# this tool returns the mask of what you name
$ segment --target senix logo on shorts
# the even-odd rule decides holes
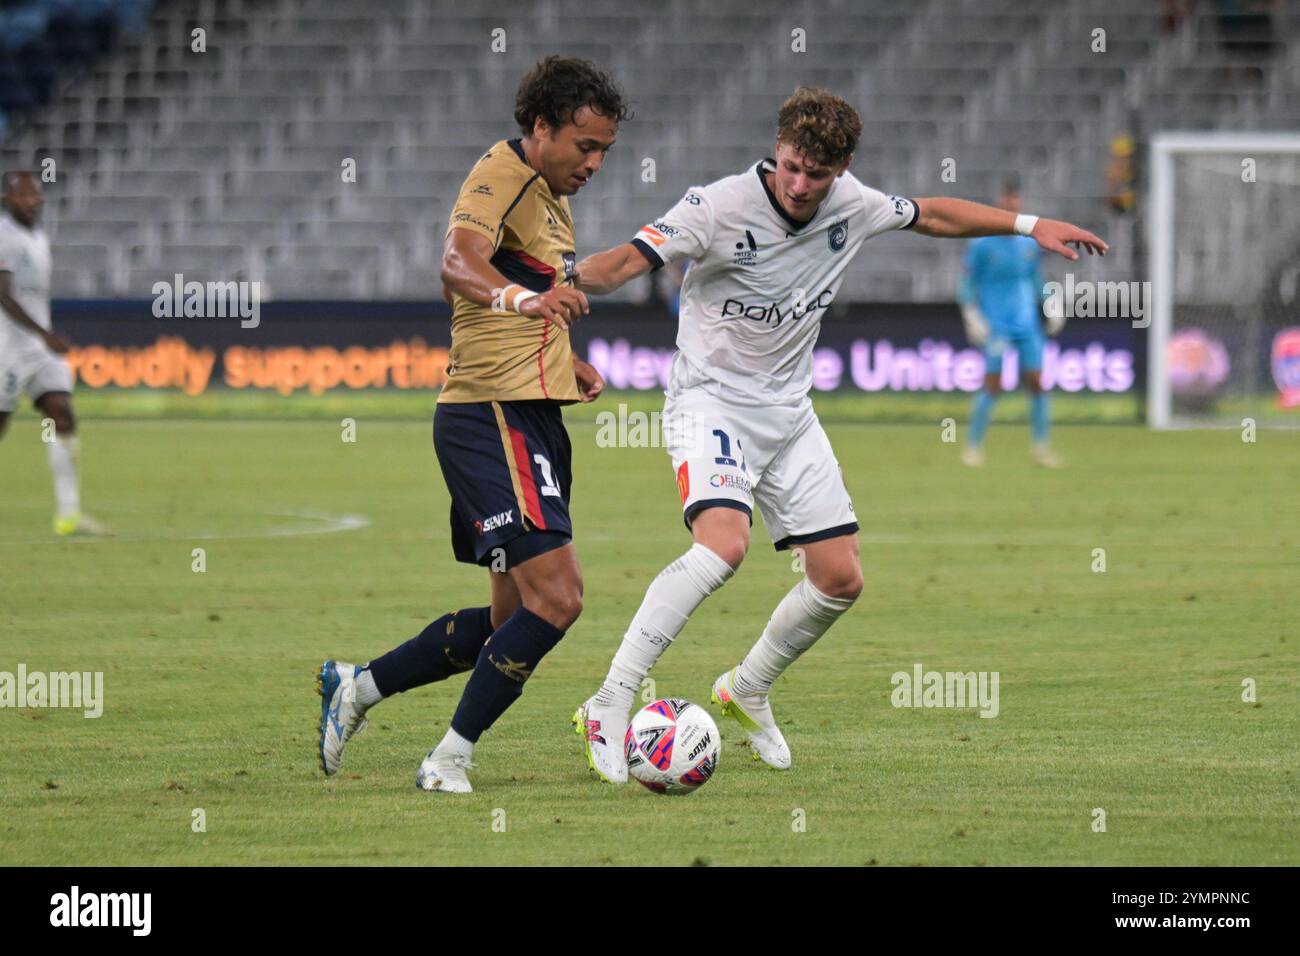
[[[791,307],[783,310],[779,303],[757,304],[752,305],[738,300],[729,298],[724,301],[721,317],[743,316],[754,321],[779,327],[784,320],[789,319],[796,321],[817,311],[827,309],[833,300],[833,290],[826,289],[810,300],[793,295]]]
[[[506,511],[481,520],[475,519],[474,524],[479,535],[482,535],[486,533],[509,524],[513,523],[513,508]]]

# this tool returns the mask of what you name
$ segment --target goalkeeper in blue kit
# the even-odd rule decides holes
[[[1044,281],[1041,270],[1041,250],[1034,239],[1021,235],[1001,235],[976,238],[968,246],[959,297],[966,334],[972,344],[983,347],[986,364],[985,382],[974,399],[968,436],[961,460],[972,467],[984,464],[982,447],[989,420],[1002,389],[1001,379],[1004,354],[1013,349],[1017,352],[1019,377],[1028,389],[1034,460],[1046,467],[1061,467],[1061,461],[1051,452],[1048,440],[1049,425],[1048,398],[1042,387],[1041,375],[1044,337],[1042,304]],[[1011,182],[1003,188],[999,206],[1018,214],[1022,211],[1019,187]],[[1064,315],[1054,314],[1048,317],[1047,334],[1055,335],[1064,324]]]

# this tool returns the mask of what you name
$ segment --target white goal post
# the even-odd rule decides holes
[[[1300,133],[1209,131],[1205,132],[1159,132],[1152,137],[1149,156],[1148,253],[1149,301],[1147,421],[1151,428],[1238,426],[1246,417],[1263,425],[1300,425],[1300,408],[1287,409],[1269,375],[1276,376],[1278,349],[1295,350],[1297,337],[1285,329],[1300,327],[1300,294],[1296,294],[1300,260]]]

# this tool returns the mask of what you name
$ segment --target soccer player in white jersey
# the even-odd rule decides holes
[[[752,510],[756,501],[777,550],[800,548],[806,573],[780,602],[750,653],[713,683],[713,700],[740,723],[756,756],[778,770],[790,767],[791,753],[773,717],[768,694],[775,680],[849,609],[863,588],[855,515],[836,458],[809,400],[812,355],[820,321],[835,296],[845,269],[867,239],[893,230],[908,229],[928,236],[953,238],[1010,234],[1030,235],[1045,249],[1077,260],[1072,244],[1103,254],[1107,247],[1096,235],[1067,223],[1011,212],[955,198],[909,199],[882,194],[847,172],[863,126],[853,106],[828,91],[800,87],[779,109],[775,155],[740,173],[691,190],[659,220],[641,229],[631,242],[584,259],[578,267],[580,289],[605,295],[635,277],[684,258],[690,261],[682,289],[677,347],[665,403],[665,436],[693,545],[652,581],[597,692],[579,707],[573,718],[592,769],[604,780],[621,784],[628,778],[623,746],[634,696],[648,672],[700,604],[732,576],[748,550]]]
[[[4,433],[21,394],[26,394],[45,417],[54,421],[54,440],[47,445],[56,501],[54,529],[57,534],[105,534],[104,526],[80,512],[76,424],[71,401],[72,381],[69,367],[59,354],[68,351],[69,341],[52,330],[50,299],[51,254],[48,238],[38,224],[44,200],[39,179],[31,173],[19,172],[3,174],[3,213],[0,217],[0,438]]]

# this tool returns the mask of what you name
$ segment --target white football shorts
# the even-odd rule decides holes
[[[0,413],[12,413],[17,407],[20,395],[25,394],[33,401],[46,393],[59,391],[71,393],[73,389],[72,375],[66,362],[60,355],[43,348],[37,351],[25,351],[8,354],[0,354]]]
[[[751,516],[756,501],[777,551],[858,531],[852,503],[830,443],[807,396],[797,405],[750,406],[733,404],[698,389],[683,389],[670,393],[664,408],[664,436],[676,476],[687,527],[699,511],[715,506],[735,508]]]

